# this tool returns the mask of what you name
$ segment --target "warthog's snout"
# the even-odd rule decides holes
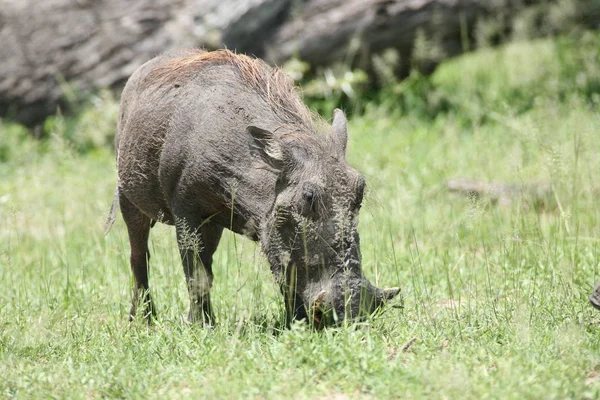
[[[380,288],[373,285],[367,280],[363,278],[361,286],[353,288],[348,287],[342,288],[335,285],[326,285],[329,287],[321,291],[312,296],[306,307],[309,321],[312,324],[318,329],[328,326],[340,325],[346,320],[361,320],[371,315],[386,303],[400,293],[401,288]]]

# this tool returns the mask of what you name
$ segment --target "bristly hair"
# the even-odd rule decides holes
[[[315,134],[323,128],[324,122],[318,115],[311,113],[302,101],[292,81],[281,69],[271,67],[261,60],[244,55],[236,54],[228,50],[218,50],[210,52],[197,49],[187,51],[187,56],[172,59],[156,67],[150,74],[150,79],[160,85],[169,84],[181,79],[189,78],[203,67],[211,65],[230,65],[236,68],[241,75],[243,83],[247,84],[250,88],[263,97],[281,121],[285,131],[300,129],[306,133]]]

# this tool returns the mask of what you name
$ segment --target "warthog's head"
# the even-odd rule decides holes
[[[346,120],[342,111],[335,110],[331,135],[323,137],[293,133],[280,135],[252,126],[247,129],[255,138],[264,158],[279,172],[274,205],[260,233],[261,244],[276,274],[280,278],[288,312],[298,318],[306,317],[318,326],[336,324],[348,318],[358,318],[368,315],[398,293],[400,289],[380,289],[371,284],[362,273],[359,235],[357,231],[358,217],[365,189],[365,179],[345,162],[345,153],[347,138]]]

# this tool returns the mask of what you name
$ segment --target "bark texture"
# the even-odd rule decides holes
[[[362,58],[388,48],[398,49],[402,59],[410,60],[417,32],[422,31],[426,36],[435,38],[447,56],[451,56],[461,52],[463,35],[469,35],[476,18],[493,11],[492,2],[477,0],[319,0],[311,2],[304,10],[302,14],[282,27],[268,48],[267,58],[280,63],[292,56],[296,56],[312,65],[325,65],[355,55]]]
[[[430,73],[439,62],[471,48],[477,22],[487,18],[507,22],[525,7],[547,8],[559,1],[547,0],[43,0],[0,0],[0,116],[8,116],[32,126],[55,112],[58,105],[67,105],[66,99],[76,100],[89,91],[104,87],[119,88],[135,69],[145,61],[169,49],[181,47],[228,48],[262,57],[269,62],[280,64],[295,56],[314,66],[328,65],[340,61],[353,64],[373,73],[373,55],[388,49],[395,49],[399,57],[395,73],[401,76],[414,66]],[[573,0],[560,14],[567,25],[577,22],[589,27],[597,27],[600,20],[600,0]],[[424,55],[415,43],[419,35],[432,43]]]
[[[265,34],[275,27],[289,4],[286,0],[19,0],[0,0],[0,71],[0,115],[7,115],[29,125],[34,125],[56,111],[57,105],[65,105],[67,99],[78,99],[78,95],[100,87],[119,87],[144,62],[170,48],[185,47],[197,47],[216,48],[225,46],[250,52],[261,53]]]

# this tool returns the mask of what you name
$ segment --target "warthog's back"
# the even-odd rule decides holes
[[[234,197],[233,190],[246,192],[240,198],[261,202],[253,193],[255,187],[274,184],[272,173],[253,169],[253,161],[250,156],[251,138],[246,133],[247,125],[258,125],[277,132],[301,132],[310,134],[315,131],[310,113],[302,103],[285,75],[259,60],[225,51],[207,52],[199,50],[180,50],[157,57],[145,64],[134,73],[128,82],[122,96],[117,135],[117,161],[119,177],[119,189],[127,198],[152,219],[173,223],[173,208],[177,200],[181,204],[197,207],[199,212],[207,216],[226,213],[231,208],[227,198]]]

